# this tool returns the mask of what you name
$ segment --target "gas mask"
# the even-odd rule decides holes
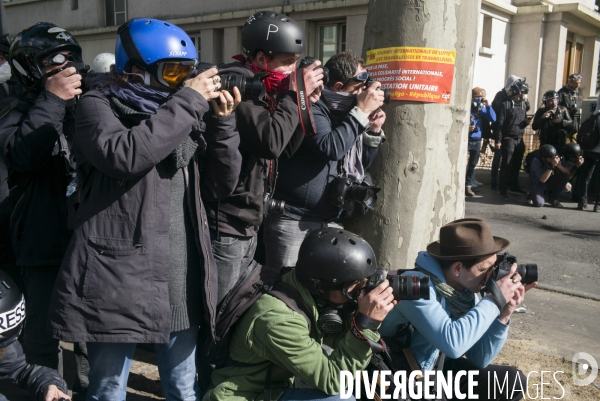
[[[357,304],[354,302],[350,302],[342,304],[337,304],[323,298],[318,298],[316,301],[319,312],[319,317],[317,323],[319,330],[326,335],[335,335],[341,333],[344,327],[344,323],[347,319],[357,308]]]

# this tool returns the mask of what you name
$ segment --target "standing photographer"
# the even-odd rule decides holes
[[[22,193],[13,211],[10,228],[12,245],[17,264],[23,275],[28,320],[24,334],[24,344],[28,362],[56,369],[62,374],[62,361],[59,343],[47,330],[47,325],[52,288],[71,235],[67,227],[67,187],[72,180],[73,167],[69,155],[69,143],[72,139],[74,127],[74,97],[81,94],[81,76],[73,65],[83,67],[80,46],[68,31],[52,24],[42,22],[24,30],[17,35],[12,44],[9,59],[12,70],[25,90],[18,103],[0,122],[0,141],[1,153],[8,168],[11,187]]]
[[[540,130],[540,145],[548,144],[553,146],[559,154],[562,154],[563,149],[567,142],[568,135],[573,124],[573,122],[566,108],[559,105],[559,93],[553,90],[549,90],[543,96],[544,105],[537,110],[533,120],[532,128],[535,130]]]
[[[466,182],[466,196],[476,196],[471,188],[483,185],[475,180],[475,169],[478,164],[481,148],[483,132],[490,131],[490,125],[496,121],[496,115],[494,110],[489,104],[486,98],[486,93],[484,89],[476,87],[472,89],[472,102],[470,114],[470,119],[468,148],[469,160],[467,165]]]
[[[427,372],[440,367],[444,372],[479,371],[474,392],[483,400],[520,400],[527,388],[527,381],[522,372],[513,367],[490,364],[503,347],[508,336],[509,325],[512,314],[524,298],[525,292],[536,286],[537,281],[523,286],[521,280],[526,279],[516,272],[517,264],[510,265],[510,273],[496,282],[494,291],[488,283],[496,266],[497,253],[507,248],[510,242],[503,238],[493,236],[487,224],[481,219],[460,219],[447,224],[440,229],[439,240],[427,245],[427,252],[420,252],[415,262],[415,270],[407,273],[430,278],[430,298],[399,302],[385,319],[380,330],[382,336],[400,339],[401,333],[409,332],[408,324],[414,328],[410,342],[410,349],[419,366],[410,366]],[[499,392],[498,398],[488,398],[492,394],[493,378],[488,382],[488,373],[492,373],[502,383],[507,377],[509,385]],[[466,392],[467,382],[466,376],[460,381],[462,393]],[[476,294],[485,290],[485,296],[480,299]],[[514,384],[516,396],[510,395]]]
[[[221,75],[226,72],[244,75],[248,81],[264,75],[263,81],[266,91],[263,103],[245,99],[236,110],[237,129],[240,135],[240,150],[243,160],[238,184],[232,195],[218,202],[206,202],[212,241],[212,247],[219,272],[219,301],[226,295],[252,260],[256,249],[256,236],[264,214],[269,214],[269,206],[264,211],[264,197],[272,195],[273,187],[277,174],[277,159],[281,156],[290,156],[302,140],[303,132],[299,127],[298,95],[289,77],[296,69],[296,62],[304,51],[305,41],[302,29],[294,20],[284,15],[264,11],[253,14],[246,22],[242,31],[242,46],[244,55],[234,56],[239,62],[219,66]],[[313,102],[318,99],[323,83],[322,69],[316,69],[319,63],[306,69],[305,88]]]
[[[352,185],[359,186],[363,183],[368,170],[385,138],[382,128],[386,115],[380,108],[384,99],[383,91],[379,90],[380,83],[374,82],[368,89],[364,85],[369,77],[362,59],[352,52],[342,52],[329,59],[325,66],[329,74],[328,86],[323,89],[321,99],[313,105],[312,110],[316,127],[316,134],[304,137],[299,148],[291,158],[280,161],[278,181],[274,198],[285,203],[283,214],[270,213],[265,220],[264,237],[266,247],[267,265],[275,267],[294,266],[298,257],[299,248],[303,240],[310,232],[330,225],[341,226],[339,218],[343,210],[340,206],[332,203],[332,198],[345,197],[343,193],[339,193],[339,182],[336,177],[352,177]],[[350,206],[357,209],[364,206],[357,203]]]

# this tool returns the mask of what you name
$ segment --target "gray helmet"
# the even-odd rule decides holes
[[[250,16],[244,25],[242,32],[242,48],[243,52],[246,57],[253,56],[259,51],[263,51],[268,56],[272,57],[280,53],[304,53],[304,35],[302,30],[296,21],[286,15],[268,11],[261,11]]]
[[[107,73],[111,71],[111,66],[115,64],[115,55],[111,53],[99,53],[94,59],[92,64],[92,68],[93,72],[98,73]]]
[[[542,159],[543,158],[553,157],[557,155],[557,151],[556,151],[555,147],[549,144],[544,144],[546,145],[542,145],[539,149],[539,155]]]
[[[346,282],[350,282],[369,277],[377,272],[377,264],[375,255],[372,248],[364,239],[349,231],[331,227],[311,232],[304,240],[301,245],[296,266],[296,278],[313,293],[337,289],[341,290]]]

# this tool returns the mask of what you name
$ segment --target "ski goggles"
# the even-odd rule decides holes
[[[79,63],[81,63],[82,59],[81,55],[75,52],[68,53],[70,54],[57,53],[52,55],[47,59],[41,62],[41,64],[43,67],[55,65],[61,65],[68,61]]]
[[[172,89],[176,89],[190,74],[195,69],[196,63],[196,59],[191,60],[179,61],[167,61],[159,63],[157,71],[157,77],[160,83]]]
[[[369,77],[369,73],[365,71],[354,76],[349,78],[343,85],[344,87],[349,84],[350,81],[365,82]]]

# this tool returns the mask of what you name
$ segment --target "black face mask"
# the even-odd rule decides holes
[[[325,299],[321,298],[316,300],[318,311],[319,309],[319,317],[317,323],[319,330],[325,334],[330,335],[340,334],[343,330],[344,322],[356,309],[358,305],[354,302],[350,302],[342,304],[337,304]]]

